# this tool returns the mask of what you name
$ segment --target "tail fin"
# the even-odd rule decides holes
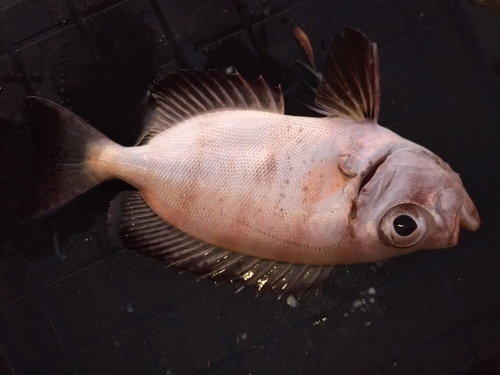
[[[24,217],[37,217],[56,209],[102,182],[96,177],[87,161],[91,145],[98,146],[104,141],[111,142],[108,138],[92,127],[83,119],[61,106],[49,100],[37,97],[28,97],[27,102],[32,107],[35,117],[36,143],[39,148],[33,193],[24,213]]]

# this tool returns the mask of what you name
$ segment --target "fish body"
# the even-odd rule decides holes
[[[365,169],[382,154],[404,148],[421,148],[383,127],[349,123],[327,118],[296,117],[257,111],[237,110],[212,113],[196,117],[161,133],[144,146],[127,148],[112,144],[102,149],[92,163],[92,170],[102,179],[117,178],[128,182],[141,191],[147,204],[163,219],[194,237],[249,255],[296,263],[329,264],[352,263],[356,249],[360,244],[349,234],[351,202],[356,198],[356,186],[361,181],[345,175],[339,166],[345,155],[356,155],[358,173]]]
[[[180,268],[217,279],[240,279],[259,288],[267,286],[285,291],[304,291],[324,281],[333,265],[376,261],[426,248],[442,248],[456,245],[460,225],[475,231],[479,225],[479,217],[457,174],[441,159],[428,150],[376,124],[380,99],[376,47],[359,31],[347,29],[334,45],[317,91],[316,104],[328,117],[315,118],[284,115],[281,94],[269,88],[262,79],[249,84],[238,75],[226,76],[213,72],[181,72],[159,81],[150,90],[151,109],[144,131],[135,147],[123,147],[111,141],[71,112],[44,99],[32,98],[33,105],[54,128],[58,153],[45,160],[43,170],[56,169],[37,196],[36,214],[48,212],[106,179],[121,179],[136,187],[139,192],[123,193],[110,206],[111,231],[127,247],[147,256],[162,259]],[[60,123],[72,124],[68,129],[61,129]]]

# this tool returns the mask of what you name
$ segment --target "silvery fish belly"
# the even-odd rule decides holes
[[[39,188],[31,206],[31,216],[49,212],[107,179],[121,179],[136,187],[138,191],[123,192],[111,203],[109,215],[111,234],[126,247],[140,254],[165,261],[178,268],[220,281],[240,280],[261,290],[269,288],[299,294],[323,284],[334,265],[376,261],[424,249],[445,248],[457,244],[460,226],[476,231],[480,223],[478,214],[458,175],[435,154],[377,124],[380,100],[378,57],[376,47],[362,32],[346,28],[332,43],[322,76],[311,71],[318,80],[315,103],[323,118],[285,116],[280,88],[270,88],[262,79],[248,83],[238,74],[227,75],[214,71],[180,71],[159,79],[151,86],[144,129],[135,147],[123,147],[111,141],[73,113],[45,99],[30,98],[32,105],[43,125]]]

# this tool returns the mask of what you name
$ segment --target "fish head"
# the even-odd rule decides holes
[[[474,204],[467,193],[458,174],[453,171],[447,163],[425,148],[417,145],[398,149],[387,149],[366,167],[365,171],[358,176],[354,185],[350,218],[351,232],[362,251],[357,252],[358,262],[377,261],[423,249],[439,249],[454,246],[458,241],[460,226],[474,232],[480,225],[480,219]]]

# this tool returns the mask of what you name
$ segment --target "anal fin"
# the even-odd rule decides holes
[[[118,239],[123,246],[144,256],[164,261],[182,271],[188,271],[204,278],[209,278],[221,283],[238,280],[249,286],[256,288],[259,292],[270,289],[277,290],[280,294],[293,293],[300,295],[308,290],[317,288],[327,279],[333,267],[284,263],[268,259],[262,259],[237,253],[200,240],[190,236],[162,219],[147,205],[140,192],[121,192],[111,204],[108,216],[111,237]]]

